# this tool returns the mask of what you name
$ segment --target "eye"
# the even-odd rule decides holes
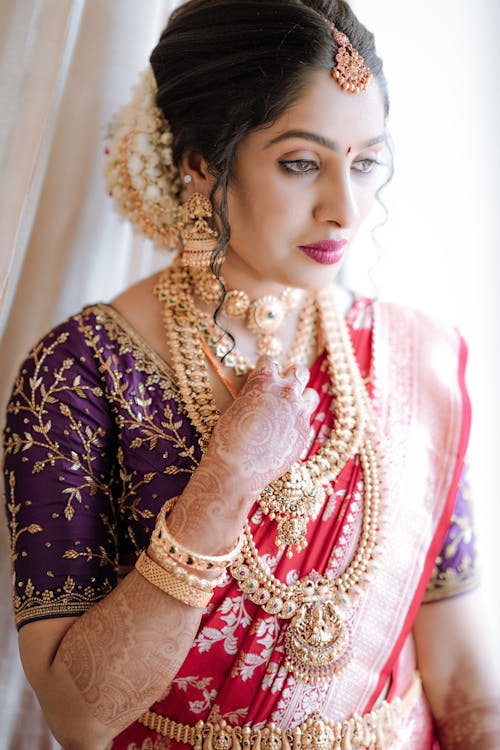
[[[352,169],[359,172],[363,174],[369,174],[373,172],[381,163],[375,159],[365,158],[352,163]]]
[[[280,160],[279,163],[281,168],[288,173],[293,174],[302,175],[314,172],[320,169],[318,163],[313,160],[303,159],[298,159],[296,160],[287,160],[289,161]]]

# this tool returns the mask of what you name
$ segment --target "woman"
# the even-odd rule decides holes
[[[121,113],[108,149],[107,184],[125,214],[162,247],[179,247],[179,258],[163,274],[136,285],[109,304],[89,307],[46,335],[22,366],[9,406],[5,442],[5,469],[14,566],[14,600],[24,666],[56,738],[66,748],[335,748],[393,747],[496,748],[499,732],[498,685],[477,648],[481,633],[473,595],[449,598],[474,586],[471,543],[456,533],[467,524],[465,484],[460,482],[471,414],[463,380],[466,349],[457,333],[410,310],[356,298],[335,284],[344,256],[375,201],[386,151],[387,90],[372,38],[344,2],[190,0],[172,15],[131,106]]]

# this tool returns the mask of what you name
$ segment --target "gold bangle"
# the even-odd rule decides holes
[[[171,557],[157,541],[152,537],[150,545],[153,555],[154,560],[159,566],[180,579],[192,582],[195,586],[207,591],[212,591],[214,588],[227,580],[227,572],[225,568],[213,578],[208,577],[212,571],[204,571],[204,576],[200,571],[192,572],[175,559]],[[218,569],[213,568],[213,573],[215,574]]]
[[[243,542],[243,533],[240,534],[235,544],[228,552],[223,555],[217,556],[210,556],[199,554],[181,546],[178,541],[174,538],[168,529],[166,522],[165,510],[163,507],[158,515],[156,526],[151,539],[154,548],[161,546],[167,553],[171,557],[186,567],[195,570],[202,572],[217,569],[223,569],[229,566],[236,558],[241,550]]]
[[[192,607],[199,608],[204,608],[209,602],[213,594],[213,589],[208,592],[201,588],[192,581],[187,581],[182,579],[158,565],[143,551],[135,563],[135,567],[140,574],[147,580],[161,590],[178,600]]]

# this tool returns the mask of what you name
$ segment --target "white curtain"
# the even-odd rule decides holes
[[[128,100],[139,71],[143,69],[170,11],[178,3],[168,0],[0,0],[0,235],[1,239],[0,278],[0,400],[2,412],[19,362],[37,338],[60,320],[89,302],[108,299],[139,277],[152,272],[166,260],[134,235],[112,210],[101,179],[104,134],[112,113]],[[10,567],[6,525],[0,524],[0,747],[4,750],[39,750],[56,747],[41,717],[34,695],[25,681],[19,661],[10,601]]]
[[[118,219],[105,195],[101,177],[103,138],[111,114],[126,100],[171,9],[179,3],[171,0],[0,0],[0,336],[0,405],[2,413],[16,368],[32,343],[51,326],[86,303],[107,299],[136,279],[154,271],[165,259],[132,235],[129,227]],[[390,126],[396,145],[397,173],[388,196],[391,219],[381,238],[387,251],[375,277],[382,296],[424,307],[459,324],[469,342],[471,353],[469,383],[476,415],[471,447],[481,538],[486,583],[491,587],[496,631],[500,633],[499,552],[493,536],[500,522],[494,490],[496,453],[500,438],[498,338],[499,305],[495,287],[499,274],[499,168],[500,95],[498,86],[499,54],[495,35],[500,25],[500,8],[496,0],[479,0],[472,6],[465,0],[427,0],[409,5],[398,0],[353,0],[353,7],[376,35],[385,62],[394,106]],[[43,750],[54,747],[20,669],[10,604],[10,583],[7,534],[4,522],[0,527],[0,743],[5,750]],[[363,287],[372,257],[365,239],[349,275]]]

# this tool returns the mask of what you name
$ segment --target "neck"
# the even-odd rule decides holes
[[[267,295],[279,296],[288,285],[286,283],[271,279],[267,276],[262,275],[256,270],[247,264],[236,254],[229,247],[222,268],[222,274],[225,280],[228,289],[240,289],[244,291],[253,299]]]

